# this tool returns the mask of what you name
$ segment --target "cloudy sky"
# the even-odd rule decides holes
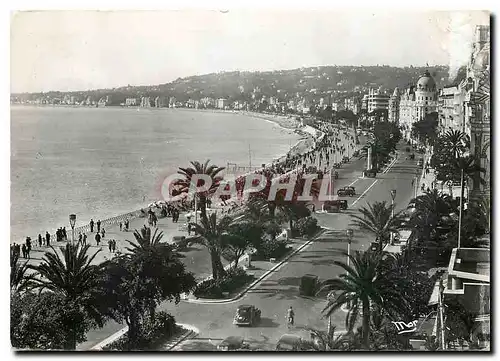
[[[227,13],[199,10],[142,12],[134,11],[113,12],[55,11],[17,13],[11,17],[11,92],[28,92],[58,90],[80,90],[130,85],[141,85],[165,83],[186,76],[220,71],[289,69],[303,66],[334,65],[369,65],[384,64],[396,66],[448,64],[455,68],[466,62],[470,53],[470,44],[475,24],[488,24],[488,14],[483,12],[429,12],[374,10],[273,11],[261,9],[252,11],[231,10]]]

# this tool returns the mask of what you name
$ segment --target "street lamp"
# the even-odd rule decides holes
[[[348,240],[347,257],[347,266],[351,265],[350,264],[350,248],[353,236],[353,231],[352,229],[348,229],[347,228],[346,233]]]
[[[72,229],[72,242],[74,245],[74,229],[76,222],[76,214],[71,214],[70,213],[69,218],[70,225]]]

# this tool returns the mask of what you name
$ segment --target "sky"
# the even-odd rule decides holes
[[[358,9],[350,10],[294,11],[261,9],[257,10],[231,10],[224,12],[196,9],[177,11],[59,11],[17,12],[11,16],[11,92],[67,91],[109,88],[129,85],[149,85],[167,83],[181,77],[224,71],[259,71],[327,65],[382,65],[401,66],[450,65],[453,72],[468,61],[475,25],[489,23],[488,13],[477,11],[456,11],[364,10]]]

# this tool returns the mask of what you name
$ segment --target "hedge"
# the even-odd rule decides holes
[[[249,282],[254,279],[254,275],[248,275],[243,269],[239,267],[235,269],[230,269],[222,279],[215,280],[211,279],[203,281],[196,286],[193,293],[195,297],[204,298],[223,298],[223,293],[228,292],[230,293],[245,285]]]

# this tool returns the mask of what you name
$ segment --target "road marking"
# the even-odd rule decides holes
[[[368,191],[372,188],[374,184],[378,182],[378,179],[374,181],[360,196],[352,203],[350,207],[354,206]]]

